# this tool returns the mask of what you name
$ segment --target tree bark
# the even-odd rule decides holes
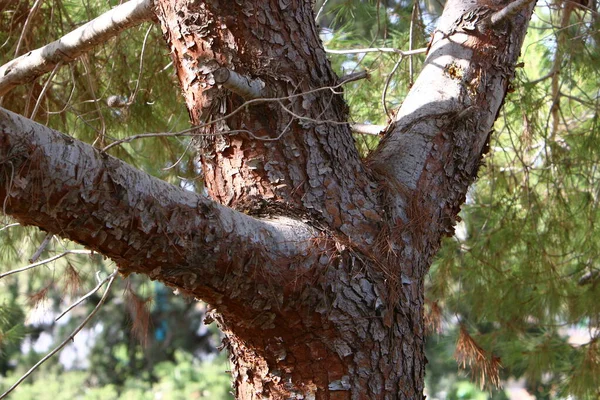
[[[253,2],[158,0],[156,12],[171,52],[193,124],[201,125],[196,140],[208,190],[215,202],[156,180],[91,147],[5,111],[0,112],[0,198],[5,212],[23,223],[35,225],[81,243],[115,260],[122,273],[140,272],[211,304],[211,316],[226,334],[224,345],[230,353],[236,398],[421,399],[424,385],[423,280],[443,235],[449,235],[469,185],[473,181],[516,62],[533,4],[525,2],[509,9],[510,19],[499,13],[508,3],[449,1],[433,40],[423,71],[376,152],[364,163],[356,150],[347,121],[346,108],[318,36],[309,1]],[[264,86],[265,98],[246,103],[243,97],[215,83],[214,73],[225,68]]]

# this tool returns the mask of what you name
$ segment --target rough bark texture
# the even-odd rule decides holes
[[[211,196],[223,204],[252,212],[259,212],[267,205],[313,211],[330,226],[350,236],[373,234],[373,228],[366,225],[381,221],[374,192],[375,186],[369,179],[356,150],[346,118],[343,98],[326,88],[336,85],[336,78],[330,67],[317,34],[310,2],[283,1],[279,2],[191,2],[183,1],[159,2],[157,12],[173,56],[192,121],[196,124],[217,119],[233,111],[244,103],[242,99],[215,85],[212,73],[222,66],[247,76],[262,79],[272,97],[282,99],[252,106],[223,122],[219,122],[199,133],[209,135],[199,143],[206,184]],[[230,129],[247,131],[233,135],[226,134]],[[321,89],[309,95],[298,95],[314,89]]]
[[[22,222],[35,225],[80,242],[116,260],[122,273],[139,272],[167,283],[211,304],[210,318],[216,320],[226,335],[224,344],[231,356],[234,390],[238,398],[413,399],[422,397],[425,362],[423,350],[423,279],[443,236],[449,234],[469,184],[473,181],[517,58],[532,5],[516,16],[492,26],[488,18],[507,4],[449,0],[421,75],[377,151],[364,163],[358,155],[346,119],[346,109],[338,88],[331,90],[337,80],[327,61],[315,27],[310,2],[290,0],[255,2],[160,0],[155,9],[172,55],[193,124],[218,121],[199,130],[197,143],[210,195],[221,205],[157,181],[93,149],[7,112],[0,113],[0,198],[6,212]],[[228,118],[245,100],[215,83],[213,73],[223,67],[264,83],[269,99],[250,103]]]

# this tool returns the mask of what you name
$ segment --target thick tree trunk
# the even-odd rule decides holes
[[[443,235],[449,235],[469,185],[474,179],[494,121],[506,93],[533,5],[523,0],[511,4],[512,15],[502,18],[505,2],[476,4],[465,0],[450,0],[432,42],[423,72],[378,149],[365,164],[358,155],[346,119],[346,108],[320,42],[309,2],[290,0],[256,2],[157,0],[156,12],[172,55],[193,123],[201,126],[196,139],[209,193],[219,204],[155,180],[95,150],[8,112],[0,112],[0,197],[6,214],[77,241],[116,260],[122,273],[141,272],[208,302],[213,308],[209,316],[221,326],[231,358],[235,392],[238,399],[290,398],[349,399],[413,399],[422,397],[425,360],[423,349],[423,280]],[[224,67],[252,81],[265,98],[244,105],[245,98],[216,83]]]

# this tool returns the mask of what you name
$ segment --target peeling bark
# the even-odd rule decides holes
[[[0,199],[6,212],[25,224],[32,224],[77,241],[117,261],[121,273],[140,272],[208,302],[213,308],[208,318],[217,321],[226,336],[224,344],[230,353],[235,394],[239,399],[396,399],[414,399],[422,397],[425,362],[423,347],[423,280],[443,235],[449,235],[469,185],[474,179],[516,62],[533,4],[521,0],[506,10],[507,2],[448,1],[422,72],[377,151],[364,164],[354,146],[342,97],[330,89],[339,81],[330,68],[316,30],[310,2],[288,0],[260,2],[157,0],[156,12],[172,55],[193,124],[220,121],[199,130],[197,143],[209,193],[215,202],[156,180],[91,147],[5,111],[0,111]],[[267,98],[244,105],[255,90],[230,91],[223,83],[222,68],[265,85],[261,94]],[[241,107],[235,115],[221,119]]]

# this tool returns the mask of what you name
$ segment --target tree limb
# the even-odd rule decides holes
[[[114,260],[122,274],[142,273],[217,305],[225,297],[247,290],[254,291],[268,277],[272,286],[284,285],[291,280],[289,274],[304,274],[304,267],[313,264],[319,250],[313,241],[317,237],[315,231],[304,223],[288,218],[257,219],[215,203],[207,198],[164,182],[92,147],[11,112],[0,108],[0,201],[4,212],[24,225],[36,225],[50,232],[75,241]],[[225,276],[237,275],[239,279],[233,288]],[[273,271],[267,265],[277,267]]]
[[[510,28],[503,30],[490,29],[483,35],[476,36],[461,25],[465,14],[482,13],[479,17],[483,20],[486,10],[477,8],[462,0],[452,0],[447,3],[422,71],[397,114],[393,130],[384,138],[371,158],[371,166],[387,181],[394,181],[400,196],[390,195],[391,213],[397,224],[416,223],[439,235],[432,235],[420,244],[421,248],[437,248],[442,235],[452,235],[455,218],[464,200],[468,186],[474,181],[494,122],[505,97],[509,80],[512,76],[533,7],[532,2],[511,20]]]
[[[67,63],[72,61],[95,46],[104,42],[131,27],[152,19],[154,15],[153,10],[153,0],[132,0],[114,8],[93,20],[67,34],[58,40],[24,55],[0,67],[0,98],[15,87],[32,81],[51,70],[59,63]]]

